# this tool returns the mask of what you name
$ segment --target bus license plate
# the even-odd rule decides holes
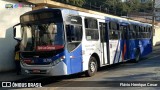
[[[34,70],[31,72],[36,73],[40,73],[40,70]]]

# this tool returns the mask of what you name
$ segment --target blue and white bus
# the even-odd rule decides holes
[[[44,8],[46,9],[41,9],[33,11],[28,12],[20,16],[20,23],[14,26],[14,38],[21,40],[20,49],[20,55],[21,61],[20,59],[21,64],[22,72],[28,74],[36,74],[56,76],[59,75],[68,75],[83,72],[88,76],[93,76],[97,72],[97,68],[108,65],[111,65],[116,63],[123,62],[130,60],[138,61],[140,57],[142,57],[152,52],[152,28],[150,24],[144,23],[123,18],[106,14],[99,15],[67,9],[60,9]],[[17,38],[17,26],[21,26],[21,38]]]

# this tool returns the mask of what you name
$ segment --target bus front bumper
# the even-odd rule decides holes
[[[48,65],[23,65],[21,62],[21,69],[22,73],[26,74],[37,75],[53,76],[65,75],[69,75],[67,73],[67,66],[63,61],[54,66]]]

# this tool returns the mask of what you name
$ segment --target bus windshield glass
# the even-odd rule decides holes
[[[21,47],[21,51],[50,51],[54,50],[61,49],[64,47],[64,39],[63,28],[63,24],[61,23],[44,23],[46,24],[42,24],[24,25],[22,27],[22,36]]]

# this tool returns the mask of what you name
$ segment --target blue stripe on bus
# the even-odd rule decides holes
[[[148,39],[141,39],[137,41],[140,43],[141,43],[141,48],[140,46],[141,53],[141,57],[145,56],[146,55],[147,55],[152,52],[152,45],[150,44],[152,44],[150,40]]]

